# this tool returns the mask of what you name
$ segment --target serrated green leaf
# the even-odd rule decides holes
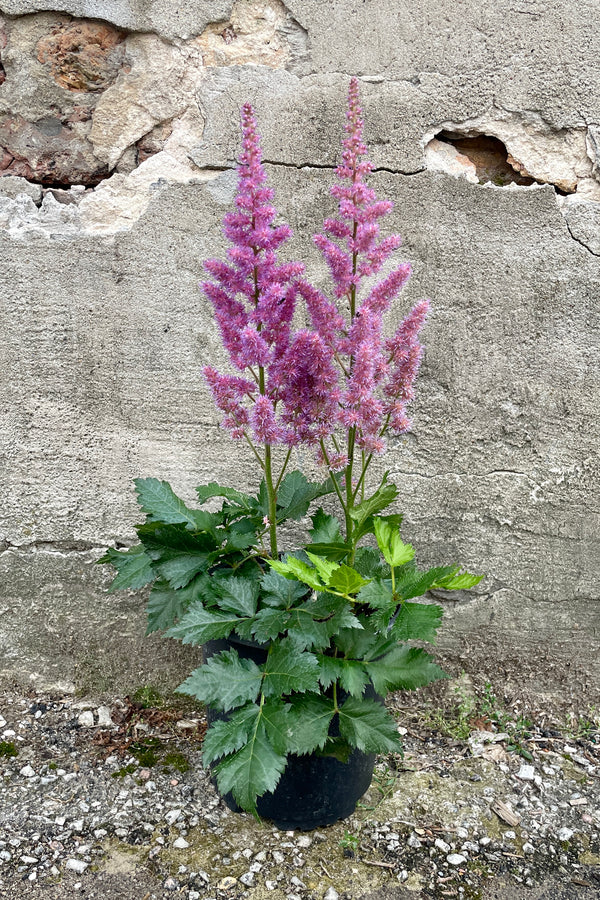
[[[166,581],[175,589],[185,587],[197,574],[207,570],[211,559],[211,554],[204,552],[174,554],[167,558],[162,558],[155,563],[157,570]]]
[[[324,585],[315,569],[310,566],[306,563],[289,554],[287,554],[284,561],[266,560],[273,570],[287,578],[296,579],[314,589],[319,591],[324,589]]]
[[[312,563],[323,583],[328,584],[330,579],[333,574],[339,567],[336,563],[320,557],[311,552],[307,548],[306,552],[308,557]]]
[[[270,606],[287,608],[293,605],[299,600],[306,595],[308,588],[302,583],[285,577],[277,572],[273,569],[269,569],[269,571],[262,576],[261,583],[261,601]]]
[[[362,660],[369,660],[380,656],[386,653],[395,646],[396,640],[386,631],[382,632],[373,622],[373,616],[361,614],[355,617],[362,626],[362,630],[342,628],[334,635],[334,642],[337,649],[347,658]]]
[[[290,734],[290,706],[278,698],[274,698],[264,702],[261,711],[261,721],[264,726],[267,737],[274,750],[278,753],[285,754],[289,749],[288,745]]]
[[[208,500],[216,497],[225,499],[238,506],[244,511],[249,513],[256,512],[258,504],[256,498],[240,492],[230,487],[222,486],[214,482],[196,487],[196,491],[200,503],[203,504]]]
[[[377,549],[370,547],[361,547],[357,549],[354,562],[354,567],[363,577],[371,579],[389,577],[389,570],[382,561],[380,553]]]
[[[274,790],[286,766],[286,755],[276,753],[268,739],[263,725],[259,722],[245,746],[235,753],[228,756],[217,765],[215,772],[220,792],[224,795],[230,791],[241,808],[256,814],[256,798]]]
[[[290,613],[287,609],[275,608],[261,608],[253,619],[251,627],[251,633],[254,639],[261,644],[275,639],[281,634],[285,634],[288,626]]]
[[[350,515],[356,523],[353,538],[355,543],[366,533],[365,526],[369,518],[375,514],[380,512],[392,503],[398,497],[398,488],[392,483],[387,483],[387,473],[385,473],[380,486],[371,496],[349,510]]]
[[[176,590],[170,587],[168,582],[161,580],[156,582],[150,594],[147,606],[147,635],[159,630],[169,629],[184,613],[192,602],[200,596],[203,590],[204,581],[198,581],[184,588]]]
[[[216,587],[220,600],[219,605],[223,610],[236,613],[241,616],[246,617],[255,616],[260,588],[258,581],[248,577],[228,576],[220,579]]]
[[[347,557],[352,550],[352,546],[343,542],[338,542],[334,543],[316,543],[310,544],[305,547],[306,552],[314,554],[325,559],[337,562]]]
[[[440,606],[430,604],[405,602],[401,605],[392,627],[394,637],[400,641],[418,640],[420,641],[435,642],[437,631],[442,621],[443,611]]]
[[[234,649],[212,656],[209,661],[198,668],[176,690],[180,693],[188,694],[205,703],[213,705],[217,708],[226,711],[256,700],[259,694],[262,678],[262,671],[252,660],[240,658]]]
[[[396,570],[396,593],[403,600],[409,600],[423,595],[435,585],[441,579],[454,574],[458,571],[458,566],[437,567],[424,571],[419,570],[414,563],[410,562]]]
[[[357,596],[357,600],[361,603],[366,604],[375,609],[387,609],[391,608],[395,609],[397,604],[394,598],[391,588],[391,579],[376,578],[367,584],[362,588]]]
[[[471,574],[467,572],[462,572],[449,577],[437,580],[431,588],[442,588],[446,590],[467,590],[475,586],[482,580],[484,576]]]
[[[202,750],[203,765],[208,766],[216,760],[237,751],[245,745],[256,726],[256,722],[260,712],[259,706],[254,703],[249,703],[226,718],[217,720],[211,723],[204,738]]]
[[[266,697],[277,697],[294,692],[301,692],[318,689],[318,666],[316,658],[313,654],[306,652],[299,652],[290,639],[286,638],[274,644],[270,648],[267,660],[263,667],[264,678],[262,691]]]
[[[289,715],[287,722],[288,727],[287,744],[288,752],[300,755],[307,754],[325,746],[328,738],[330,724],[334,714],[333,700],[323,696],[307,695],[295,696],[290,697]]]
[[[352,745],[365,752],[400,752],[402,748],[395,721],[382,704],[372,700],[349,697],[339,709],[339,720],[340,734]]]
[[[375,517],[373,520],[373,526],[378,545],[385,559],[391,567],[396,567],[402,566],[414,558],[415,551],[412,545],[403,543],[395,523],[396,516],[388,517]]]
[[[154,580],[157,576],[152,567],[152,561],[145,551],[143,546],[137,545],[128,550],[120,552],[110,547],[98,563],[109,563],[118,571],[109,588],[111,592],[123,589],[139,589]]]
[[[168,525],[162,522],[151,521],[136,527],[137,533],[148,554],[154,559],[158,558],[167,551],[182,552],[213,551],[217,546],[217,541],[212,533],[205,532],[195,533],[190,531],[184,523],[172,524]]]
[[[317,657],[320,669],[319,680],[325,689],[337,681],[346,692],[352,696],[358,697],[362,696],[365,686],[370,680],[362,663],[356,660],[351,660],[319,654]]]
[[[333,571],[327,583],[328,590],[336,591],[346,596],[352,596],[357,593],[368,583],[356,570],[349,566],[343,564]]]
[[[318,543],[330,544],[342,541],[339,521],[333,516],[325,513],[321,506],[311,517],[314,526],[308,530],[313,543],[320,544]]]
[[[316,598],[312,597],[299,607],[294,607],[288,611],[287,631],[290,638],[298,650],[309,649],[322,649],[330,645],[330,638],[342,628],[361,628],[360,623],[354,615],[348,602],[340,597],[322,592]]]
[[[151,520],[158,521],[168,524],[186,523],[196,528],[197,522],[194,511],[190,510],[180,498],[176,496],[169,484],[165,481],[161,481],[155,478],[138,478],[134,480],[141,509],[149,516]]]
[[[240,617],[233,612],[229,612],[213,609],[206,609],[200,600],[191,605],[178,623],[166,632],[166,636],[180,640],[184,644],[189,644],[200,646],[208,641],[228,637],[234,630],[238,630],[241,624]]]
[[[306,514],[311,502],[315,499],[326,494],[331,493],[334,489],[331,477],[321,484],[308,482],[305,476],[300,471],[294,471],[289,473],[284,477],[278,490],[277,507],[277,521],[281,522],[287,519],[299,520]]]
[[[448,676],[436,665],[431,656],[422,649],[403,645],[397,645],[381,659],[372,660],[365,663],[367,671],[376,691],[381,694],[385,694],[389,691],[398,690],[412,690]]]

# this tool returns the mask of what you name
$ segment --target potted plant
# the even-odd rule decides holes
[[[349,814],[370,782],[376,753],[402,750],[396,724],[382,700],[389,691],[417,688],[444,676],[430,655],[414,642],[433,642],[443,614],[439,605],[414,601],[431,589],[466,590],[481,580],[453,565],[419,570],[413,547],[400,538],[401,515],[383,513],[399,496],[386,474],[374,492],[368,493],[366,476],[374,456],[384,453],[386,437],[409,430],[407,410],[423,351],[417,337],[428,312],[428,301],[417,303],[389,338],[383,338],[383,316],[411,275],[406,262],[373,279],[401,243],[397,234],[379,240],[379,220],[392,208],[365,183],[372,166],[366,159],[357,80],[352,78],[342,159],[332,193],[338,202],[338,217],[327,219],[315,241],[329,267],[334,287],[332,300],[305,280],[302,264],[278,261],[277,250],[291,235],[288,225],[276,224],[252,107],[242,110],[242,148],[236,209],[225,216],[224,231],[229,241],[228,261],[209,260],[203,290],[213,305],[222,340],[236,374],[223,374],[207,365],[203,372],[231,437],[246,442],[263,476],[256,496],[213,483],[197,487],[200,509],[187,506],[164,480],[136,479],[137,494],[147,521],[136,528],[140,543],[126,551],[109,550],[102,559],[118,569],[111,589],[152,587],[148,603],[148,632],[163,630],[167,636],[204,647],[204,661],[178,689],[206,704],[210,726],[204,742],[204,756],[228,805],[271,817],[282,827],[316,828]],[[337,501],[340,518],[313,506],[308,544],[283,555],[280,547],[281,524],[304,519],[314,501],[328,493]],[[300,471],[289,471],[296,447],[313,448],[327,478],[312,484]],[[294,308],[300,298],[308,311],[310,326],[294,328]]]

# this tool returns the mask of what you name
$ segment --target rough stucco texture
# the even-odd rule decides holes
[[[296,230],[290,253],[305,258],[312,277],[326,287],[327,277],[310,239],[333,208],[328,194],[339,145],[349,75],[359,75],[377,191],[396,202],[387,226],[404,234],[403,256],[414,264],[414,276],[389,326],[421,295],[434,301],[412,432],[384,460],[400,487],[406,537],[418,547],[423,563],[458,561],[488,576],[475,592],[448,603],[441,651],[459,666],[591,701],[600,690],[599,435],[600,129],[600,32],[588,26],[596,4],[522,0],[518,3],[382,2],[300,0],[223,3],[149,3],[0,1],[0,253],[2,259],[0,457],[0,678],[38,676],[102,686],[96,663],[103,647],[102,671],[128,687],[157,673],[176,680],[181,671],[142,643],[143,599],[106,597],[107,573],[92,563],[111,540],[130,541],[137,516],[132,479],[140,474],[166,478],[191,501],[195,484],[217,478],[253,488],[251,460],[220,428],[198,373],[203,361],[220,359],[216,330],[197,285],[205,257],[223,254],[220,223],[234,196],[239,106],[248,99],[255,103],[279,210]],[[498,179],[469,155],[468,139],[485,133],[505,152]]]

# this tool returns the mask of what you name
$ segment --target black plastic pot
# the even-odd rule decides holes
[[[311,754],[300,756],[289,754],[287,765],[274,792],[267,793],[257,799],[257,809],[260,817],[272,819],[281,830],[310,830],[331,824],[352,814],[358,801],[369,787],[372,779],[376,755],[355,749],[346,764],[333,757]],[[266,661],[267,649],[254,643],[228,639],[208,642],[203,648],[205,661],[220,651],[235,648],[241,658],[249,658],[259,665]],[[241,811],[232,795],[228,793],[222,797],[227,806],[236,813]],[[228,719],[226,714],[207,709],[208,724],[219,719]],[[329,734],[337,735],[336,725],[334,721]],[[381,699],[371,689],[373,698]]]

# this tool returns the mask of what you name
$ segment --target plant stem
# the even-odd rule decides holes
[[[292,450],[289,446],[280,474],[275,485],[275,491],[277,492],[280,486],[281,482],[289,461]]]
[[[276,510],[277,492],[276,488],[273,483],[271,449],[271,445],[265,444],[265,464],[264,468],[268,499],[268,513],[271,557],[276,560],[278,559]]]
[[[332,482],[334,486],[336,492],[341,505],[346,514],[346,507],[343,496],[340,490],[335,474],[331,469],[328,455],[325,446],[323,439],[320,444],[324,459],[328,468],[331,473]]]

